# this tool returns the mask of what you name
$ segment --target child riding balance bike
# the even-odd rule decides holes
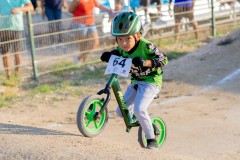
[[[121,65],[123,68],[127,59],[130,59],[132,64],[129,68],[131,76],[131,83],[128,87],[123,97],[117,79],[117,74],[112,74],[105,88],[97,93],[97,95],[87,97],[80,105],[77,116],[77,124],[80,131],[84,136],[93,137],[101,132],[106,124],[108,117],[107,105],[109,101],[110,97],[109,89],[112,88],[119,106],[116,110],[117,115],[124,118],[125,123],[127,127],[127,131],[129,131],[131,127],[139,126],[139,130],[138,135],[141,146],[150,149],[156,149],[161,145],[165,138],[166,133],[164,121],[157,117],[150,117],[147,109],[154,98],[158,97],[162,83],[162,69],[168,62],[166,55],[157,47],[147,40],[141,37],[141,34],[143,30],[139,17],[133,12],[120,12],[112,21],[112,29],[111,31],[112,35],[116,37],[116,41],[118,45],[113,51],[105,52],[100,56],[102,61]],[[104,93],[108,94],[106,100],[100,96]],[[132,109],[133,115],[130,114]],[[99,113],[97,110],[99,107]],[[91,127],[91,122],[93,126]]]

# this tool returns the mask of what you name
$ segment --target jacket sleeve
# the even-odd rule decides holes
[[[163,67],[168,63],[168,59],[165,53],[159,49],[159,48],[152,44],[148,44],[148,48],[152,51],[154,52],[151,55],[151,59],[150,59],[152,62],[153,67],[157,68],[162,67]]]

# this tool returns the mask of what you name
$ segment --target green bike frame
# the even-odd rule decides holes
[[[103,106],[100,110],[100,111],[95,114],[94,118],[96,119],[101,116],[102,113],[105,109],[110,99],[111,93],[110,94],[110,89],[112,88],[121,112],[124,119],[125,124],[127,128],[126,129],[127,132],[129,132],[132,127],[135,127],[140,125],[138,121],[133,123],[131,122],[132,120],[132,118],[127,107],[125,100],[123,96],[123,94],[121,90],[120,85],[117,78],[117,74],[115,74],[113,73],[109,79],[109,80],[104,89],[98,92],[97,94],[102,95],[100,94],[104,94],[103,93],[107,95],[106,99],[104,102]]]

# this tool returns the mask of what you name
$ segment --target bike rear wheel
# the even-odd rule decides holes
[[[163,120],[157,116],[151,116],[151,118],[154,130],[155,137],[157,144],[157,145],[159,148],[164,141],[166,137],[166,126]],[[138,136],[138,140],[140,144],[143,148],[146,148],[147,146],[147,142],[145,134],[143,131],[142,127],[140,126],[139,125]]]
[[[107,106],[101,115],[100,117],[95,120],[94,117],[95,114],[100,111],[100,110],[103,106],[103,103],[104,99],[99,95],[93,95],[85,98],[80,105],[77,114],[77,125],[79,130],[82,134],[83,135],[87,137],[94,137],[101,133],[105,127],[107,123],[108,119],[108,111]]]

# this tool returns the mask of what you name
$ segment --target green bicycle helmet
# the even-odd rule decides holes
[[[112,31],[111,31],[113,36],[123,36],[135,34],[141,32],[143,30],[142,25],[138,16],[133,12],[121,12],[113,19],[112,24]]]

